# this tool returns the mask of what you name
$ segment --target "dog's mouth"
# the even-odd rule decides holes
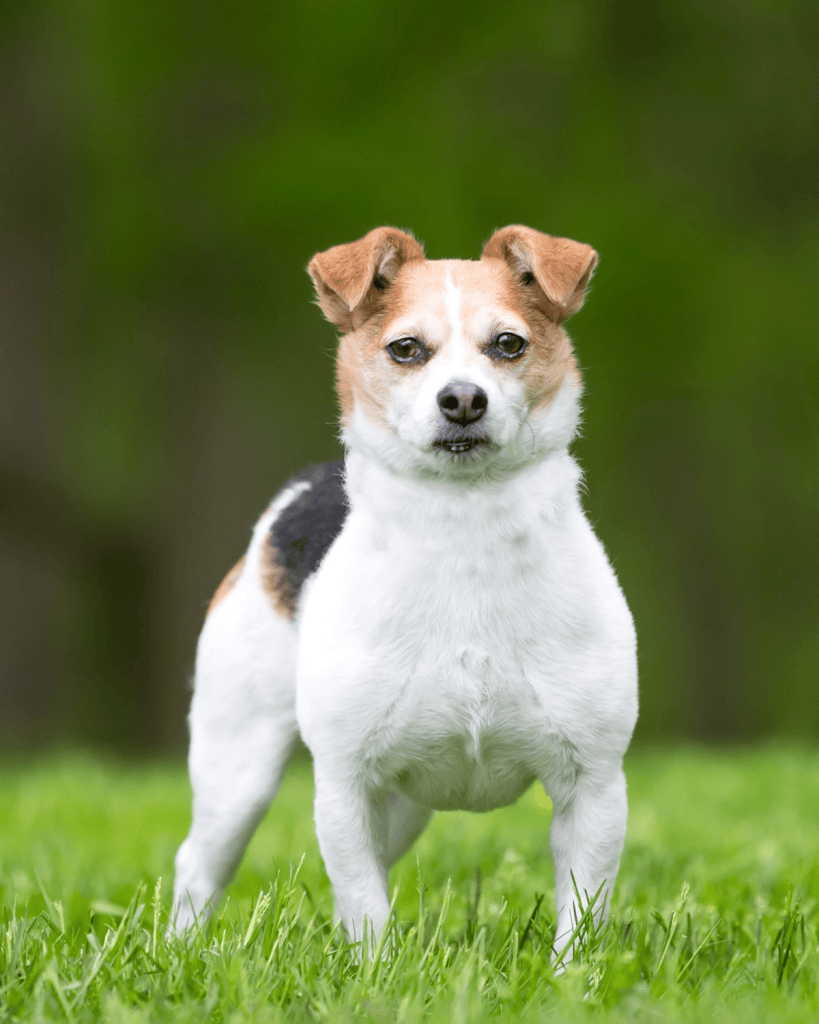
[[[453,455],[463,455],[477,448],[490,445],[490,436],[483,431],[456,430],[448,430],[443,428],[433,440],[433,448],[445,451]]]
[[[481,444],[486,444],[488,441],[481,439],[463,439],[459,440],[435,442],[435,447],[441,448],[449,452],[456,454],[466,453]]]

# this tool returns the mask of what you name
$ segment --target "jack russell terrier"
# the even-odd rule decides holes
[[[193,792],[193,824],[176,857],[174,927],[184,930],[220,896],[276,792],[299,734],[314,758],[316,833],[343,927],[352,941],[379,937],[389,917],[388,870],[421,833],[435,809],[485,811],[512,803],[538,778],[554,802],[550,838],[556,886],[556,948],[568,940],[588,897],[598,894],[595,912],[604,917],[624,842],[628,806],[622,763],[637,716],[636,641],[632,618],[607,556],[584,514],[578,494],[581,472],[567,450],[579,427],[581,379],[564,320],[579,309],[598,257],[591,246],[511,225],[492,235],[479,260],[427,260],[417,239],[393,227],[378,227],[358,241],[315,254],[308,267],[322,312],[342,332],[336,364],[345,460],[308,468],[285,486],[255,526],[248,551],[216,591],[199,640],[191,711],[189,768]]]

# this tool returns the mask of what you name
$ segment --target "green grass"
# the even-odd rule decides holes
[[[550,811],[542,791],[532,789],[513,807],[489,815],[441,814],[394,872],[395,916],[391,952],[361,963],[331,925],[332,904],[311,821],[312,780],[307,763],[295,763],[269,816],[260,829],[213,924],[186,941],[165,938],[174,851],[187,829],[189,795],[184,770],[171,766],[129,766],[88,755],[62,755],[0,769],[0,897],[0,1020],[75,1022],[370,1020],[374,1021],[581,1020],[683,1020],[812,1021],[819,1017],[819,755],[798,750],[767,748],[722,752],[688,749],[634,753],[627,761],[631,810],[629,832],[609,925],[583,933],[581,953],[562,975],[555,975],[547,961],[554,922],[551,864],[546,851]]]

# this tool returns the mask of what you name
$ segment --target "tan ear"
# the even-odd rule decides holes
[[[377,304],[371,300],[388,288],[403,265],[410,260],[424,260],[424,249],[412,235],[392,227],[378,227],[357,241],[337,246],[317,254],[311,260],[307,269],[313,280],[319,304],[327,319],[347,333],[375,310]]]
[[[512,225],[496,231],[483,248],[482,258],[502,258],[514,273],[519,276],[523,285],[536,281],[552,308],[551,314],[560,322],[580,309],[584,300],[586,288],[598,261],[598,255],[589,245],[564,238],[551,236],[521,225]]]

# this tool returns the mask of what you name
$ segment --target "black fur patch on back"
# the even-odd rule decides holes
[[[282,510],[271,526],[267,541],[269,564],[282,570],[277,589],[279,601],[293,617],[303,586],[307,579],[318,567],[333,542],[341,531],[349,510],[343,485],[344,461],[310,465],[289,480],[283,489],[305,481],[312,485]]]

